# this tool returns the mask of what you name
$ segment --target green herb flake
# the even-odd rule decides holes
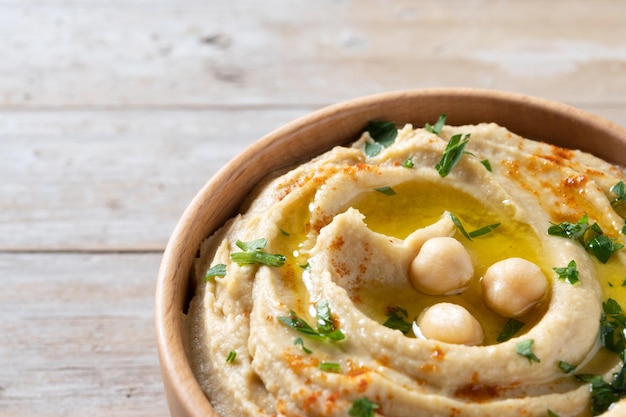
[[[471,239],[472,238],[478,237],[488,233],[490,232],[499,226],[500,226],[500,223],[494,223],[496,224],[491,224],[480,228],[468,233]]]
[[[446,115],[445,113],[441,113],[438,118],[438,119],[434,125],[431,125],[428,123],[425,124],[424,129],[429,132],[438,135],[441,131],[442,129],[445,125],[446,119]]]
[[[601,375],[581,374],[575,376],[579,381],[589,383],[591,392],[591,411],[594,416],[600,415],[607,411],[612,404],[626,397],[626,367],[623,366],[619,372],[613,374],[613,381],[610,383],[604,380]]]
[[[480,163],[488,170],[486,171],[492,172],[492,168],[489,160],[485,159],[483,160],[480,161]]]
[[[305,270],[306,271],[310,271],[311,267],[308,261],[307,263],[303,265],[299,265],[301,269]]]
[[[412,159],[411,158],[407,158],[401,165],[402,167],[410,169],[410,168],[414,168],[414,163]]]
[[[576,369],[576,365],[563,361],[559,361],[558,364],[559,369],[566,373],[570,373]]]
[[[491,224],[480,228],[475,230],[471,232],[467,232],[467,231],[458,217],[454,213],[449,213],[450,216],[453,222],[462,235],[471,241],[475,238],[486,234],[490,232],[499,226],[500,226],[500,223]]]
[[[387,309],[387,320],[383,324],[384,326],[392,329],[399,330],[404,334],[407,334],[411,329],[412,324],[405,320],[408,316],[408,312],[404,309],[394,306]]]
[[[626,279],[625,277],[621,284],[622,287],[626,286]]]
[[[262,251],[265,247],[267,243],[267,239],[261,238],[248,242],[244,242],[237,240],[236,245],[243,251],[230,254],[231,259],[239,265],[259,264],[276,267],[282,267],[286,261],[286,257],[280,254],[272,254]]]
[[[539,363],[540,359],[532,352],[532,348],[534,343],[534,339],[527,339],[516,344],[516,353],[528,359],[530,363],[535,362]]]
[[[576,224],[568,222],[563,222],[559,224],[552,224],[548,229],[548,234],[561,237],[579,241],[582,244],[584,244],[584,236],[589,226],[588,217],[586,213]]]
[[[559,415],[554,412],[550,409],[547,409],[547,417],[560,417]]]
[[[327,340],[334,341],[344,340],[345,336],[343,332],[335,326],[328,302],[328,300],[320,300],[315,307],[317,316],[316,321],[317,331],[299,316],[291,309],[289,316],[276,317],[282,323],[296,330],[306,336],[313,339],[323,341]]]
[[[605,263],[609,260],[612,254],[617,251],[624,247],[624,245],[617,242],[615,238],[613,240],[605,235],[596,235],[590,239],[585,242],[585,248],[593,254],[600,262]]]
[[[208,269],[204,279],[206,283],[207,282],[211,281],[216,277],[223,277],[226,275],[226,271],[227,267],[225,264],[216,264]]]
[[[623,314],[621,306],[613,298],[608,298],[607,301],[603,302],[603,312],[600,321],[600,344],[610,351],[622,355],[626,347],[626,338],[625,334],[626,326],[626,316]]]
[[[577,269],[577,263],[573,260],[568,263],[567,267],[557,267],[551,268],[557,273],[559,280],[565,280],[573,285],[579,282],[579,272]]]
[[[470,134],[463,135],[458,133],[450,138],[446,146],[439,162],[435,166],[435,168],[441,177],[446,177],[459,162],[464,152],[465,147],[469,141]]]
[[[338,341],[344,339],[345,337],[342,331],[336,328],[332,317],[330,308],[328,300],[325,299],[318,302],[315,307],[317,316],[317,328],[319,333],[323,335],[332,340]]]
[[[376,188],[375,191],[377,191],[385,195],[390,196],[396,195],[396,192],[392,188],[388,186],[383,186],[385,187]]]
[[[281,234],[288,237],[290,236],[290,233],[281,228],[280,231]]]
[[[318,369],[319,369],[325,372],[337,373],[341,372],[341,367],[339,363],[329,362],[322,362],[318,365]]]
[[[361,398],[356,400],[352,403],[351,407],[348,412],[350,416],[357,417],[375,417],[375,410],[379,409],[379,405],[365,397]]]
[[[389,121],[370,121],[367,126],[366,130],[374,141],[375,142],[366,142],[364,150],[365,154],[369,157],[375,157],[384,148],[389,146],[394,143],[398,132],[394,123]]]
[[[550,235],[562,237],[577,241],[589,252],[595,256],[601,263],[607,263],[613,253],[623,248],[624,244],[617,242],[616,238],[612,239],[603,234],[601,227],[596,223],[590,224],[586,213],[576,224],[568,222],[563,222],[559,224],[552,224],[548,229],[548,234]]]
[[[231,350],[228,355],[226,359],[227,364],[228,363],[232,363],[235,361],[237,353],[233,350]]]
[[[314,352],[305,346],[302,338],[298,338],[294,341],[294,345],[296,346],[300,346],[303,351],[308,354],[312,354]]]
[[[525,323],[511,317],[505,324],[502,330],[498,336],[497,339],[498,342],[504,342],[512,338],[525,324]]]
[[[611,201],[611,205],[613,208],[621,217],[626,218],[626,185],[624,181],[620,181],[614,185],[610,188],[610,192],[616,195],[616,198]]]

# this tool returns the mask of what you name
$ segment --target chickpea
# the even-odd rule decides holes
[[[510,258],[497,262],[489,267],[481,281],[484,301],[489,308],[505,317],[516,317],[525,313],[545,296],[548,289],[547,279],[538,266],[530,261],[520,258]]]
[[[424,310],[418,319],[417,323],[422,334],[427,339],[432,339],[447,343],[471,345],[476,345],[481,343],[483,339],[483,332],[480,324],[472,314],[463,307],[455,304],[445,302],[436,304],[431,307]]]
[[[441,295],[461,292],[467,287],[474,274],[473,265],[469,254],[460,242],[450,237],[434,237],[425,242],[417,255],[410,264],[409,273],[409,278],[414,288],[426,294],[433,295]]]

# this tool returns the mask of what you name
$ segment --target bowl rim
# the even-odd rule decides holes
[[[626,128],[599,116],[563,103],[524,94],[491,89],[443,87],[437,88],[398,90],[368,95],[327,106],[295,119],[270,132],[254,142],[218,170],[195,195],[180,217],[168,241],[163,254],[156,283],[154,315],[159,362],[170,413],[177,416],[217,416],[210,403],[193,374],[189,360],[185,352],[182,335],[183,330],[182,313],[188,288],[190,268],[201,241],[189,239],[202,225],[198,218],[203,218],[203,211],[212,194],[223,189],[222,183],[244,176],[250,167],[251,157],[260,153],[266,154],[278,151],[274,156],[274,167],[278,169],[294,163],[294,154],[279,150],[285,139],[297,135],[304,135],[357,113],[364,113],[369,115],[384,114],[379,109],[401,105],[410,100],[426,100],[443,97],[452,100],[456,98],[472,99],[479,103],[491,100],[496,105],[510,105],[534,111],[547,112],[559,120],[572,120],[588,126],[595,132],[618,141],[626,141]],[[304,143],[298,154],[298,160],[325,152],[318,145]],[[224,222],[233,214],[232,208],[239,206],[234,197],[217,216]],[[244,181],[246,192],[252,188],[261,178],[252,177]],[[354,139],[346,129],[345,143]],[[218,228],[213,227],[203,239]]]

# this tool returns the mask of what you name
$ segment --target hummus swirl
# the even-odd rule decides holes
[[[367,131],[349,147],[337,147],[283,174],[272,176],[256,188],[245,210],[204,242],[196,263],[197,290],[184,319],[187,325],[187,352],[196,376],[219,416],[517,416],[592,416],[590,385],[574,375],[595,374],[610,382],[623,365],[617,355],[601,346],[599,331],[604,300],[612,298],[624,304],[626,289],[620,286],[626,277],[626,250],[618,250],[624,239],[624,220],[610,203],[616,197],[610,188],[626,178],[624,171],[589,154],[525,139],[493,124],[445,127],[437,134],[407,125],[400,129],[394,142],[371,157],[363,149],[374,141]],[[508,318],[486,307],[480,281],[491,265],[508,258],[522,258],[539,267],[549,289],[523,314]],[[427,241],[443,237],[456,239],[468,253],[473,273],[470,282],[457,291],[432,295],[415,288],[411,280],[411,264]],[[430,306],[448,302],[463,307],[481,325],[482,342],[471,345],[424,337],[417,320]],[[566,222],[575,224],[585,217],[617,244],[607,263],[598,261],[579,241],[546,233],[549,227]],[[444,178],[435,169],[452,136],[470,134],[464,155]],[[275,267],[261,263],[237,264],[230,255],[247,250],[284,256],[284,264]],[[578,281],[571,281],[555,272],[575,263]],[[626,415],[626,404],[616,401],[605,415]],[[519,330],[503,338],[501,332],[508,322],[519,323]],[[220,264],[227,272],[205,279],[207,269]],[[248,250],[243,243],[265,238],[264,244]],[[387,324],[391,316],[410,327],[402,329]],[[487,225],[493,226],[482,234],[466,235]],[[344,337],[325,337],[329,327]],[[356,404],[364,404],[368,414],[357,414]],[[559,364],[569,364],[576,369],[565,372]],[[328,307],[320,317],[319,305]],[[302,323],[306,323],[311,331],[302,331]]]

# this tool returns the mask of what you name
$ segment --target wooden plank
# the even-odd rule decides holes
[[[516,91],[564,101],[583,103],[626,103],[626,35],[626,3],[609,0],[595,1],[592,6],[585,0],[540,2],[450,1],[446,3],[404,0],[391,3],[369,0],[357,2],[335,1],[242,0],[237,2],[197,1],[39,1],[5,0],[0,3],[0,105],[6,108],[148,107],[298,104],[317,106],[375,92],[406,88],[460,85]]]
[[[0,112],[0,212],[0,251],[129,251],[162,250],[178,219],[193,197],[215,172],[248,144],[280,125],[314,109],[299,108],[294,110],[154,111],[94,111],[58,112],[50,111]],[[626,126],[626,107],[587,107],[586,109]]]
[[[0,254],[0,273],[3,288],[0,292],[0,402],[0,415],[8,417],[27,416],[167,416],[167,410],[159,372],[153,321],[153,294],[160,253],[138,254]]]
[[[244,147],[270,131],[304,113],[303,109],[263,112],[252,110],[215,111],[91,112],[0,112],[0,250],[24,251],[73,250],[79,251],[100,250],[162,250],[180,215],[193,197],[215,172]]]

